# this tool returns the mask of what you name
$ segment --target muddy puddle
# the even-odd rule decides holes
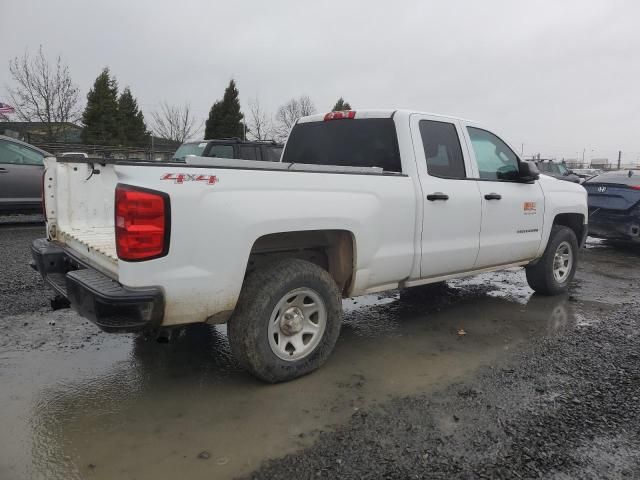
[[[522,271],[508,271],[437,286],[423,292],[407,291],[345,300],[345,323],[335,351],[324,368],[298,381],[277,385],[264,385],[240,370],[230,354],[224,327],[197,326],[186,329],[168,345],[125,335],[98,334],[99,341],[87,341],[78,348],[67,348],[64,343],[44,344],[35,349],[3,348],[0,352],[0,396],[2,427],[0,434],[0,479],[69,479],[84,478],[107,479],[230,478],[253,470],[265,459],[281,456],[312,443],[319,430],[342,423],[359,408],[397,396],[430,391],[473,374],[480,366],[499,365],[501,359],[536,335],[559,335],[576,324],[597,317],[604,304],[586,302],[585,298],[531,296]],[[95,327],[83,324],[72,312],[38,313],[37,322],[56,321],[56,328],[95,333]],[[1,321],[28,322],[27,316]]]

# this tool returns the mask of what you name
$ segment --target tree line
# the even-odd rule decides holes
[[[204,139],[231,138],[285,141],[290,129],[298,118],[316,113],[316,107],[309,96],[303,95],[291,99],[279,107],[274,115],[269,114],[257,98],[249,99],[247,115],[242,112],[236,80],[231,79],[221,98],[212,104],[206,122],[199,122],[193,114],[189,104],[175,105],[163,100],[158,110],[151,112],[151,123],[149,127],[129,86],[125,86],[121,92],[117,80],[107,66],[99,73],[87,95],[84,109],[81,108],[80,90],[72,80],[69,68],[59,56],[52,62],[48,61],[41,46],[36,55],[32,56],[26,51],[22,56],[11,59],[9,63],[9,71],[14,84],[7,88],[7,95],[19,121],[40,122],[43,126],[47,141],[57,142],[67,123],[81,123],[82,129],[81,137],[84,144],[132,147],[148,146],[152,135],[180,143],[201,133],[204,125]],[[341,96],[333,107],[332,111],[350,110],[351,106]],[[9,121],[9,116],[0,114],[0,121]]]

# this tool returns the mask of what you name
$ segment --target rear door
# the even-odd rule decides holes
[[[37,151],[16,143],[0,139],[0,204],[6,207],[21,207],[38,206],[41,200],[42,174],[44,169],[43,162],[43,156]]]
[[[444,120],[440,117],[421,114],[413,114],[410,120],[414,151],[422,189],[423,214],[422,235],[421,277],[425,278],[441,276],[471,270],[478,254],[481,223],[481,205],[479,188],[471,172],[471,161],[463,142],[459,122],[450,120]]]
[[[510,147],[496,135],[488,131],[468,124],[464,124],[464,133],[475,161],[474,166],[478,181],[482,205],[482,223],[479,252],[475,265],[476,269],[508,264],[535,258],[542,238],[542,232],[544,212],[544,194],[539,182],[527,183],[519,182],[519,159]]]

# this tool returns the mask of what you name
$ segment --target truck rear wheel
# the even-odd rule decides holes
[[[229,321],[228,334],[231,348],[238,361],[254,375],[262,380],[272,383],[290,380],[307,374],[319,368],[327,359],[334,347],[340,331],[342,315],[341,295],[335,282],[328,272],[313,263],[297,259],[286,259],[251,273],[246,279],[234,313]]]
[[[546,295],[556,295],[566,292],[574,276],[577,265],[579,247],[575,233],[570,228],[558,225],[554,225],[547,246],[543,255],[537,263],[526,268],[526,275],[529,286],[538,293]]]

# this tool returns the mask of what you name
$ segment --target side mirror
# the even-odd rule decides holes
[[[525,182],[532,182],[538,179],[540,175],[537,165],[534,163],[525,161],[521,161],[519,167],[519,173],[520,181]]]

